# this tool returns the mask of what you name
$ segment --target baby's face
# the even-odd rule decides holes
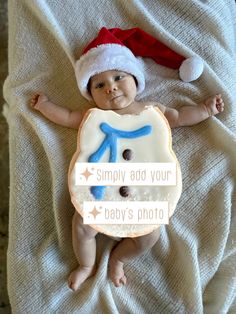
[[[91,78],[90,85],[90,91],[93,99],[98,108],[106,110],[117,110],[125,108],[132,104],[134,101],[136,96],[137,90],[136,84],[133,76],[125,72],[113,70],[110,71],[106,71],[99,74],[95,75]]]

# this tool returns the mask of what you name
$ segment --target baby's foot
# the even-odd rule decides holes
[[[123,264],[124,266],[124,264],[116,259],[111,257],[109,261],[109,277],[112,281],[116,287],[120,287],[121,285],[125,285],[127,281],[127,279],[124,273]]]
[[[68,281],[68,287],[74,291],[76,291],[83,282],[88,278],[94,275],[96,271],[96,266],[87,267],[85,266],[79,266],[78,268],[73,271],[70,275]]]
[[[209,116],[213,116],[223,111],[224,109],[224,103],[222,98],[220,94],[213,96],[206,100],[205,102],[205,106],[208,112]]]
[[[48,97],[46,95],[42,94],[35,94],[31,99],[30,103],[31,107],[37,110],[39,110],[40,106],[44,103],[48,101]]]

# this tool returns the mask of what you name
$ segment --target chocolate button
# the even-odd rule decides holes
[[[129,195],[129,187],[127,186],[123,186],[121,187],[120,187],[119,191],[121,196],[124,197],[130,196]]]
[[[133,151],[131,149],[128,149],[124,150],[122,155],[125,160],[129,160],[133,159]]]

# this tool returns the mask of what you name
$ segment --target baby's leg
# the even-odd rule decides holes
[[[74,252],[79,263],[79,265],[70,275],[68,281],[69,286],[72,290],[76,291],[83,282],[89,277],[93,275],[96,271],[96,241],[95,237],[97,232],[88,225],[84,225],[81,216],[75,211],[72,222],[72,236],[73,246]]]
[[[119,242],[117,246],[113,250],[110,257],[109,262],[109,276],[112,281],[117,288],[123,284],[126,284],[126,277],[124,273],[124,268],[123,270],[124,263],[126,263],[132,259],[142,254],[149,249],[152,248],[159,238],[160,234],[160,227],[158,229],[149,234],[140,237],[132,238],[126,238]]]

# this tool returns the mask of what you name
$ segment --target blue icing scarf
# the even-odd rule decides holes
[[[125,131],[113,128],[108,124],[104,122],[100,124],[100,126],[101,131],[105,134],[105,138],[97,150],[89,157],[88,162],[98,162],[102,157],[104,153],[108,147],[110,149],[109,162],[116,162],[117,160],[117,142],[118,138],[123,138],[132,139],[147,135],[151,133],[152,128],[150,125],[146,125],[143,127],[133,131]],[[99,200],[103,199],[105,191],[105,186],[94,186],[90,188],[91,192],[95,198],[95,199]]]

